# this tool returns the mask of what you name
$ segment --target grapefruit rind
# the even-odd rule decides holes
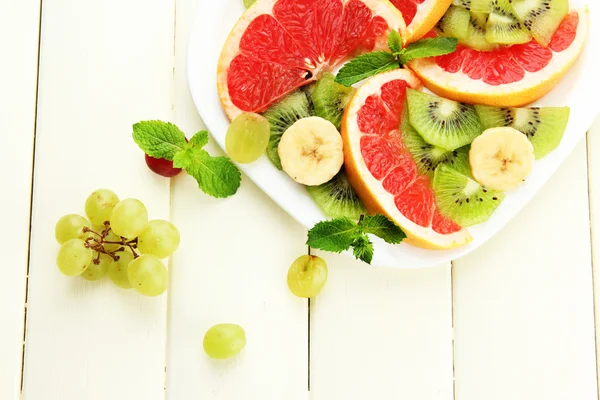
[[[531,103],[546,95],[560,81],[577,59],[582,50],[586,40],[589,28],[589,11],[587,7],[575,10],[579,15],[579,23],[575,38],[570,46],[562,52],[553,52],[553,56],[548,65],[541,70],[533,73],[525,71],[525,77],[517,82],[495,86],[486,83],[482,80],[473,80],[462,71],[451,73],[446,71],[430,59],[415,59],[409,62],[407,66],[421,79],[426,87],[440,96],[467,103],[506,107],[520,107]]]
[[[416,224],[401,214],[395,204],[394,196],[387,192],[383,186],[383,181],[375,179],[369,171],[361,153],[360,141],[362,134],[358,126],[357,115],[368,97],[374,94],[380,93],[381,86],[387,82],[400,79],[406,81],[408,85],[414,89],[420,89],[421,83],[417,76],[407,69],[400,69],[376,75],[365,82],[353,97],[346,109],[342,126],[342,135],[344,142],[344,163],[347,175],[353,187],[369,212],[387,215],[407,233],[407,243],[423,248],[434,249],[448,249],[458,247],[472,241],[470,233],[464,229],[454,233],[445,235],[437,233],[430,227],[423,227]]]
[[[407,27],[407,42],[411,43],[420,39],[433,29],[438,22],[444,15],[452,3],[452,0],[427,0],[417,6],[417,12],[414,17],[412,22]]]
[[[259,0],[244,12],[244,13],[238,20],[229,35],[223,47],[219,58],[217,70],[217,88],[223,109],[230,120],[232,120],[242,112],[232,101],[229,92],[227,78],[228,69],[232,61],[240,52],[239,48],[241,39],[249,24],[257,17],[265,14],[272,15],[273,8],[279,0]],[[371,10],[374,15],[382,17],[386,22],[389,29],[394,29],[400,32],[402,37],[405,42],[407,37],[406,26],[399,10],[395,7],[387,0],[359,0]],[[317,66],[313,73],[313,78],[306,80],[306,84],[316,80],[320,77],[321,73],[330,68],[330,66],[324,64]],[[385,37],[386,40],[381,43],[377,43],[373,50],[387,49],[387,33]],[[344,5],[350,0],[341,0]],[[273,98],[273,103],[277,100]]]

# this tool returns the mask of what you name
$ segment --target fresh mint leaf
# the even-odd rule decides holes
[[[400,243],[406,236],[404,232],[392,221],[387,216],[381,215],[376,215],[372,216],[363,216],[360,220],[358,224],[345,217],[319,222],[308,233],[307,245],[313,248],[338,253],[353,248],[353,253],[356,258],[370,264],[372,260],[374,252],[373,244],[367,234],[373,234],[392,244]]]
[[[194,147],[203,147],[207,144],[208,144],[209,139],[209,135],[208,131],[204,130],[197,133],[190,139],[189,144]]]
[[[343,66],[338,73],[335,80],[338,83],[348,87],[368,77],[387,71],[399,68],[399,65],[394,55],[390,53],[382,51],[376,52],[363,54],[352,60]]]
[[[365,235],[361,235],[355,239],[352,245],[353,249],[353,253],[356,258],[361,260],[369,265],[371,262],[373,257],[374,251],[373,245],[369,238]]]
[[[161,121],[154,120],[152,121],[143,121],[133,125],[133,138],[136,144],[147,154],[156,158],[164,158],[168,160],[173,160],[175,154],[183,150],[187,146],[185,135],[178,127],[170,123]]]
[[[228,197],[236,193],[240,185],[241,179],[241,174],[237,167],[227,157],[213,157],[207,152],[194,144],[194,138],[192,138],[188,147],[182,151],[178,152],[173,159],[174,167],[179,168],[184,168],[188,174],[196,179],[201,190],[211,196],[218,198],[223,198]],[[199,138],[195,140],[198,143],[203,143],[203,136],[195,135]]]
[[[391,52],[394,54],[400,53],[402,49],[402,39],[398,31],[392,29],[388,35],[388,46]]]
[[[381,238],[388,243],[397,244],[407,237],[404,231],[385,215],[378,214],[373,216],[365,216],[362,220],[359,225],[363,233],[372,234]]]
[[[319,222],[308,232],[308,236],[307,245],[313,248],[339,253],[350,248],[360,233],[358,226],[356,223],[345,217],[331,220]]]
[[[443,55],[451,53],[456,50],[458,40],[456,38],[444,37],[438,37],[434,38],[428,38],[417,41],[408,45],[399,56],[399,60],[401,64],[404,64],[415,58],[423,58]]]

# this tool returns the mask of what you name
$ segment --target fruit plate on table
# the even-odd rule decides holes
[[[600,105],[592,96],[600,92],[600,80],[597,73],[597,67],[600,63],[600,53],[594,50],[600,47],[600,23],[594,22],[600,19],[600,4],[595,0],[571,0],[571,9],[587,5],[591,21],[588,38],[582,53],[574,65],[558,85],[548,94],[534,103],[535,106],[567,106],[571,108],[571,113],[565,134],[558,148],[544,158],[536,162],[531,174],[525,183],[509,193],[488,221],[468,229],[474,239],[464,246],[448,250],[427,250],[404,243],[393,245],[373,237],[375,249],[372,265],[399,268],[415,268],[432,266],[456,259],[474,250],[493,236],[512,219],[518,217],[518,213],[554,173],[584,136],[600,110]],[[221,148],[225,149],[225,137],[230,122],[222,107],[217,90],[217,66],[222,47],[236,22],[245,10],[241,0],[226,0],[216,3],[201,3],[198,8],[198,15],[190,39],[188,51],[188,77],[190,90],[200,116]],[[286,173],[275,168],[265,154],[259,160],[251,164],[239,165],[245,174],[290,215],[306,227],[311,228],[320,221],[328,219],[307,192],[305,187],[293,181]]]

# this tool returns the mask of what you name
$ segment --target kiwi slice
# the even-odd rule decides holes
[[[463,39],[459,39],[459,43],[477,50],[488,51],[492,50],[498,47],[496,44],[490,43],[486,40],[486,27],[489,14],[472,12],[471,11],[470,16],[468,32],[467,36]]]
[[[453,0],[452,5],[459,6],[464,8],[469,11],[487,13],[490,9],[490,4],[492,0]]]
[[[408,120],[407,110],[405,109],[403,116],[401,127],[403,142],[409,150],[417,166],[418,174],[427,176],[431,180],[438,165],[445,164],[450,166],[464,175],[471,176],[471,172],[469,162],[469,150],[470,146],[465,146],[451,151],[426,143],[423,139],[410,124]]]
[[[448,150],[454,150],[469,144],[479,135],[483,132],[483,128],[476,112],[474,106],[446,99],[433,95],[407,88],[407,100],[410,123],[427,143]]]
[[[560,143],[564,134],[569,119],[570,111],[569,107],[548,107],[540,108],[536,107],[528,108],[502,108],[480,105],[476,105],[476,110],[485,129],[496,127],[507,126],[511,127],[524,133],[532,143],[536,159],[542,158],[554,150]]]
[[[446,165],[442,164],[436,168],[432,185],[438,207],[441,214],[463,227],[472,226],[487,221],[504,198],[504,193],[497,191],[487,189],[474,180]]]
[[[492,7],[487,21],[485,38],[489,43],[504,44],[519,44],[531,41],[531,34],[519,20],[512,7],[509,0],[492,0]]]
[[[548,46],[554,34],[562,21],[569,11],[569,4],[568,0],[512,0],[512,6],[516,14],[522,22],[525,27],[529,30],[538,43],[545,47]]]
[[[328,182],[318,186],[307,186],[307,191],[326,215],[332,218],[348,217],[353,220],[358,220],[362,214],[366,214],[366,210],[350,183],[343,168],[342,170]]]
[[[301,90],[296,90],[288,95],[265,111],[262,115],[270,122],[270,139],[267,148],[267,154],[272,163],[279,169],[282,169],[279,155],[277,150],[281,137],[286,130],[298,120],[312,115],[311,110],[311,105],[305,93]]]
[[[310,97],[313,103],[315,115],[323,118],[331,122],[339,131],[341,124],[344,110],[348,102],[357,89],[350,87],[346,87],[335,82],[335,76],[330,73],[325,73],[317,82],[314,87],[309,89]]]
[[[452,5],[437,24],[437,30],[440,35],[452,37],[463,40],[467,38],[469,29],[470,13],[465,8]]]

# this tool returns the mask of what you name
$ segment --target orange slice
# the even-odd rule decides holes
[[[519,107],[537,100],[546,94],[559,82],[576,60],[582,50],[588,32],[589,16],[587,8],[570,12],[561,23],[548,47],[543,47],[534,40],[529,43],[500,48],[490,51],[479,51],[459,45],[456,52],[448,55],[411,61],[408,65],[422,80],[427,88],[444,97],[463,102],[502,106]]]
[[[232,119],[242,112],[262,112],[279,99],[299,87],[318,79],[323,71],[331,70],[335,65],[364,52],[387,48],[387,35],[391,29],[398,30],[405,39],[406,27],[400,12],[388,0],[259,0],[242,15],[234,27],[223,47],[218,64],[217,86],[222,105],[228,117]]]
[[[381,213],[387,215],[399,225],[407,234],[409,243],[422,247],[436,249],[447,249],[460,246],[472,240],[468,232],[453,222],[441,216],[437,209],[434,195],[427,177],[418,174],[416,164],[402,140],[401,121],[407,87],[418,89],[421,85],[420,80],[408,69],[400,69],[377,75],[365,82],[353,97],[346,109],[342,125],[342,135],[344,143],[344,156],[346,172],[354,188],[370,213]]]
[[[439,21],[452,3],[452,0],[390,0],[402,13],[405,22],[407,27],[406,40],[408,43],[416,41],[426,35]]]

